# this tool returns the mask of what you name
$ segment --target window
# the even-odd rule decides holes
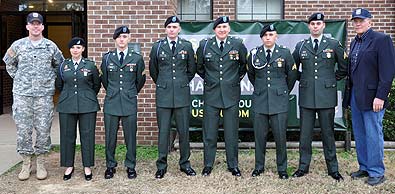
[[[85,3],[84,5],[84,0],[21,0],[19,6],[19,11],[84,11]]]
[[[283,0],[237,0],[237,19],[240,20],[265,20],[282,19],[283,17]]]
[[[181,20],[195,20],[193,21],[200,20],[211,20],[212,18],[212,1],[210,0],[178,0],[177,10],[177,14]]]

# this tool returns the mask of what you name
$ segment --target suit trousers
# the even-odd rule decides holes
[[[383,126],[382,122],[385,111],[385,109],[378,112],[360,110],[357,105],[354,96],[354,92],[352,92],[351,97],[352,126],[354,134],[355,141],[358,161],[360,170],[367,171],[370,177],[378,177],[383,176],[385,172],[384,159],[384,147]]]
[[[84,167],[89,167],[94,166],[95,137],[96,117],[96,111],[91,113],[81,113],[77,114],[59,113],[60,135],[60,152],[61,166],[66,167],[74,167],[75,147],[76,143],[77,121],[80,135],[81,150],[82,158],[82,162]]]
[[[124,139],[127,149],[124,165],[129,168],[134,169],[136,164],[136,141],[137,119],[137,115],[135,114],[130,115],[126,116],[117,116],[104,113],[105,134],[106,156],[106,167],[112,168],[117,166],[117,162],[115,158],[115,152],[117,140],[117,134],[119,126],[119,123],[121,120],[124,134]]]
[[[169,141],[169,137],[171,128],[171,124],[172,116],[175,118],[177,131],[179,135],[180,151],[180,157],[179,164],[181,169],[185,169],[190,167],[189,157],[190,157],[189,132],[190,107],[171,108],[167,108],[157,107],[157,119],[159,130],[159,136],[158,147],[159,155],[158,159],[156,163],[158,169],[167,169],[167,160]]]
[[[334,134],[334,118],[335,112],[334,108],[318,109],[312,109],[300,107],[300,123],[301,127],[300,134],[300,143],[299,147],[300,155],[299,165],[299,169],[308,172],[309,170],[309,166],[311,161],[312,153],[312,135],[315,121],[316,117],[316,113],[318,113],[318,119],[320,124],[321,130],[321,136],[323,144],[323,148],[328,172],[328,174],[338,171],[338,163],[336,155],[336,150]]]
[[[218,108],[208,105],[204,106],[203,132],[204,154],[204,163],[205,167],[213,167],[215,159],[217,147],[217,142],[219,123],[220,115],[220,111],[222,111],[223,117],[223,123],[225,143],[226,153],[226,159],[228,168],[234,168],[238,167],[238,140],[239,118],[239,107],[238,103],[228,108]]]
[[[254,120],[255,149],[255,169],[264,170],[265,164],[265,157],[266,149],[267,137],[269,130],[269,125],[272,130],[276,146],[276,154],[277,172],[286,172],[287,168],[287,161],[286,138],[287,124],[288,112],[283,112],[285,113],[280,113],[272,115],[265,114],[255,113]]]

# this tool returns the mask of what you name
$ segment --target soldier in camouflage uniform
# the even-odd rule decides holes
[[[63,55],[55,43],[43,37],[41,32],[44,30],[43,17],[39,14],[34,12],[27,15],[27,23],[26,27],[29,32],[29,36],[15,41],[8,50],[3,59],[6,65],[7,72],[13,79],[13,117],[16,124],[17,132],[17,151],[23,158],[22,170],[18,176],[19,180],[25,180],[29,178],[31,170],[31,158],[33,154],[37,154],[37,178],[41,180],[47,178],[47,172],[44,166],[45,160],[45,154],[48,153],[51,145],[50,134],[50,128],[52,123],[54,110],[53,99],[55,88],[54,84],[56,75],[55,71],[57,67],[64,59]],[[37,134],[35,146],[33,147],[32,139],[33,127]]]

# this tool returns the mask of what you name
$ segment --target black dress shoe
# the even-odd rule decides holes
[[[253,177],[261,176],[259,175],[262,174],[264,171],[261,169],[254,169],[251,175]]]
[[[106,171],[105,172],[105,176],[104,174],[105,178],[105,179],[109,179],[113,178],[114,174],[116,173],[116,169],[115,168],[107,167]]]
[[[164,176],[166,172],[166,169],[158,169],[155,174],[155,178],[160,179],[162,179]]]
[[[91,174],[87,175],[88,174],[84,174],[85,180],[88,181],[92,180],[92,176],[93,176],[91,171]]]
[[[231,172],[233,176],[241,177],[239,176],[241,176],[241,172],[238,167],[234,168],[229,168],[228,171]]]
[[[70,180],[74,171],[74,167],[71,172],[72,173],[65,175],[67,174],[64,174],[63,179],[65,181],[69,180],[69,178]]]
[[[337,171],[335,172],[329,174],[329,175],[338,182],[344,180],[341,174]]]
[[[186,174],[188,176],[195,176],[196,174],[196,172],[194,171],[195,170],[190,167],[189,167],[185,169],[179,169]]]
[[[281,172],[278,172],[279,178],[282,179],[288,179],[289,177],[287,173],[288,172],[283,171],[279,171]]]
[[[359,170],[357,171],[350,174],[350,175],[352,179],[357,179],[362,178],[370,176],[369,175],[367,171]]]
[[[305,175],[306,174],[307,174],[309,173],[302,170],[299,170],[299,169],[294,173],[293,173],[292,177],[301,177]]]
[[[369,177],[367,181],[365,182],[371,186],[375,186],[382,183],[386,180],[384,176],[383,174],[383,176],[375,177]]]
[[[135,169],[129,168],[127,168],[126,173],[127,171],[127,176],[129,179],[133,179],[137,177],[137,173],[136,173]]]
[[[210,175],[212,171],[212,167],[204,167],[204,169],[202,171],[202,176],[209,176]]]

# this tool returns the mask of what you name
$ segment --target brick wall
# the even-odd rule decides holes
[[[327,19],[348,19],[348,45],[355,34],[353,30],[352,23],[350,20],[352,11],[357,8],[366,8],[372,13],[373,17],[373,22],[372,26],[374,30],[384,32],[391,35],[395,44],[395,0],[363,0],[365,1],[357,0],[291,0],[285,0],[284,5],[284,19],[297,19],[306,20],[314,12],[322,12]]]
[[[141,43],[141,49],[146,65],[146,71],[148,75],[148,57],[153,42],[165,36],[163,25],[166,18],[176,13],[176,4],[175,0],[141,0],[137,1],[117,0],[98,0],[92,1],[88,0],[87,8],[88,22],[88,46],[89,57],[96,61],[97,65],[101,63],[101,58],[102,54],[115,48],[114,40],[112,38],[114,30],[121,25],[125,25],[129,27],[132,35],[132,42],[136,42]],[[155,104],[155,86],[150,77],[147,75],[147,81],[142,91],[138,97],[138,117],[137,144],[152,145],[156,144],[158,133],[156,121]],[[104,143],[104,128],[103,113],[99,111],[97,120],[96,139],[96,143]],[[102,108],[105,94],[103,88],[98,96]],[[118,141],[122,143],[122,131],[120,129]]]
[[[147,74],[148,75],[148,56],[153,42],[165,36],[164,32],[163,23],[168,16],[175,14],[176,10],[176,0],[143,0],[135,1],[117,0],[113,1],[107,0],[88,0],[88,46],[89,57],[92,58],[99,64],[101,63],[101,55],[109,50],[114,49],[114,43],[112,38],[112,34],[115,28],[121,25],[126,25],[130,27],[132,35],[132,42],[137,42],[141,43],[142,51],[146,64]],[[382,31],[389,34],[395,39],[395,1],[383,0],[370,0],[360,1],[350,0],[346,1],[340,0],[324,0],[320,1],[314,0],[296,0],[296,1],[284,0],[284,19],[292,19],[305,20],[314,12],[323,12],[328,19],[349,19],[353,9],[360,7],[368,8],[373,13],[373,27],[375,30]],[[158,133],[157,129],[155,107],[155,87],[150,77],[147,76],[147,81],[142,91],[139,95],[137,144],[154,145],[157,143],[157,137]],[[233,21],[236,17],[236,0],[229,1],[223,0],[213,0],[213,19],[223,15],[228,15]],[[96,139],[97,143],[104,143],[104,125],[102,111],[98,115],[96,135]],[[352,27],[351,22],[348,23],[348,40],[355,36]],[[100,104],[103,105],[104,91],[102,90],[99,95]],[[120,136],[118,141],[122,142],[122,136]],[[120,131],[119,135],[123,135]]]

